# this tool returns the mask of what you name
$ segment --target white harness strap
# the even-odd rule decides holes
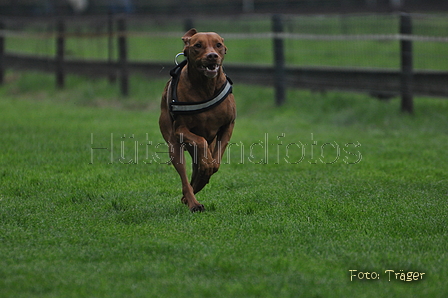
[[[170,104],[171,108],[171,112],[175,114],[180,114],[199,113],[209,109],[217,105],[223,101],[232,91],[232,86],[228,80],[227,80],[223,87],[221,87],[220,92],[213,98],[202,102],[196,103],[192,103],[176,102],[172,101]]]

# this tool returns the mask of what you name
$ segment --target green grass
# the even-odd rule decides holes
[[[52,76],[8,72],[6,85],[0,88],[0,130],[2,142],[0,158],[0,297],[385,297],[446,297],[448,268],[447,241],[447,188],[448,101],[441,99],[415,98],[415,116],[400,113],[398,99],[387,102],[377,101],[365,95],[330,92],[324,94],[290,90],[286,104],[278,109],[273,107],[273,91],[269,88],[235,85],[234,91],[238,107],[238,118],[231,146],[220,170],[197,198],[207,207],[207,212],[191,214],[180,201],[180,181],[173,167],[162,163],[166,160],[165,147],[157,126],[159,97],[165,81],[150,81],[137,77],[131,79],[133,97],[119,98],[116,86],[109,86],[105,80],[89,81],[70,75],[65,90],[54,91]],[[423,280],[408,282],[388,278],[384,270],[424,272]],[[350,280],[350,270],[380,273],[380,280]],[[124,164],[135,157],[135,141],[139,147],[137,163]],[[110,163],[111,133],[114,160]]]

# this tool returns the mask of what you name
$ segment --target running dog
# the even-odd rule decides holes
[[[222,64],[227,50],[222,37],[213,32],[199,33],[194,29],[190,29],[182,38],[184,44],[183,55],[187,58],[170,72],[172,78],[168,81],[162,96],[159,124],[161,132],[170,149],[170,158],[181,179],[183,196],[181,201],[188,206],[191,212],[204,211],[204,206],[198,202],[195,196],[209,181],[211,176],[218,171],[222,157],[231,137],[236,117],[236,107],[232,90],[232,82],[224,73]],[[192,158],[193,171],[189,182],[186,172],[184,151],[188,151]]]

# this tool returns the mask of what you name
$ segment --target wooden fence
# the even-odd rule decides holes
[[[400,40],[401,62],[401,69],[397,70],[387,69],[360,69],[328,67],[296,67],[286,66],[283,41],[290,35],[284,33],[282,15],[276,15],[272,16],[272,33],[274,57],[274,65],[270,66],[231,64],[225,64],[226,73],[237,83],[254,84],[265,86],[274,86],[277,105],[282,105],[285,99],[286,88],[304,88],[323,91],[328,90],[338,90],[362,92],[366,92],[381,98],[401,95],[401,111],[413,113],[413,94],[432,96],[448,97],[448,71],[414,71],[412,46],[413,40],[411,16],[403,13],[400,18],[400,34],[392,38]],[[128,60],[127,49],[127,41],[126,18],[118,18],[117,23],[117,32],[112,32],[113,25],[109,22],[109,39],[117,38],[118,52],[118,58],[115,62],[110,55],[107,60],[98,61],[75,59],[68,59],[64,56],[65,39],[67,35],[64,22],[60,19],[57,23],[56,54],[53,58],[11,53],[5,52],[4,39],[5,34],[0,34],[0,83],[3,83],[4,71],[8,69],[34,70],[54,73],[57,88],[63,88],[66,74],[78,74],[99,77],[108,77],[112,80],[119,79],[121,93],[125,96],[129,94],[129,75],[139,73],[154,78],[169,78],[169,69],[174,66],[159,62],[133,62]],[[0,32],[5,33],[4,25],[0,22]],[[109,42],[109,48],[114,43]]]

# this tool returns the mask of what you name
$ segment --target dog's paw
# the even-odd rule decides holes
[[[204,205],[200,204],[198,205],[196,205],[190,208],[190,210],[192,213],[197,212],[201,212],[205,211],[205,209]]]

